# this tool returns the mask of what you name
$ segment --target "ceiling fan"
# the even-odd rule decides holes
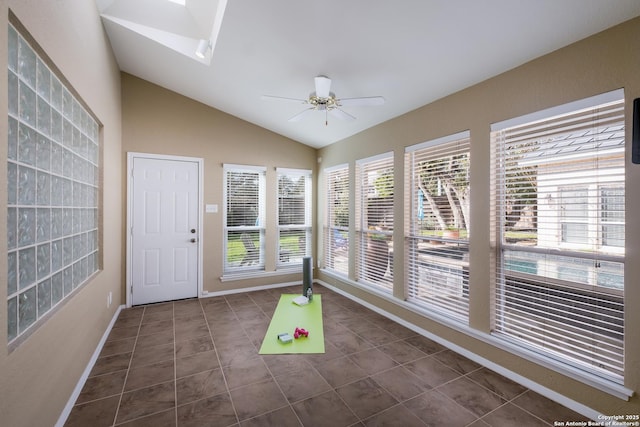
[[[315,92],[310,93],[308,99],[299,99],[265,95],[261,96],[263,100],[272,100],[289,102],[309,105],[310,107],[300,112],[288,119],[289,122],[297,122],[313,111],[325,111],[325,125],[328,125],[328,114],[342,120],[355,120],[356,118],[340,108],[347,106],[375,106],[384,104],[385,100],[382,96],[365,97],[355,98],[337,98],[333,92],[330,92],[331,83],[331,79],[325,76],[320,75],[315,78]]]

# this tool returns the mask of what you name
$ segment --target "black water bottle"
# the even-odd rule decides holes
[[[308,291],[312,286],[312,257],[303,257],[303,284],[302,295],[307,296]]]

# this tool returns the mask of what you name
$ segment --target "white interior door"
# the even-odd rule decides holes
[[[198,295],[199,271],[200,220],[199,215],[200,173],[201,161],[171,158],[145,157],[141,155],[132,155],[128,161],[131,169],[130,178],[129,214],[130,228],[130,305],[136,305],[194,297]]]

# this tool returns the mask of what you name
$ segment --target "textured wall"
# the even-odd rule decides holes
[[[103,226],[103,270],[59,309],[54,310],[47,321],[12,351],[8,351],[5,343],[0,355],[0,423],[9,426],[47,426],[55,424],[122,298],[122,219],[120,215],[105,215]],[[0,93],[7,94],[7,28],[10,9],[104,126],[101,135],[104,149],[102,153],[104,186],[103,202],[108,212],[120,212],[122,203],[121,184],[121,124],[120,73],[101,24],[95,2],[82,0],[39,1],[1,0],[0,5],[0,66],[3,71],[0,80]],[[6,152],[4,148],[0,153],[0,223],[6,224]],[[6,343],[7,323],[6,302],[0,303],[0,342]],[[0,122],[0,146],[7,147],[7,120],[3,118]],[[7,277],[6,256],[0,258],[0,277]],[[7,100],[4,96],[0,102],[0,116],[7,117]],[[6,233],[0,233],[0,247],[6,248]],[[106,303],[109,292],[113,293],[114,304],[108,308]]]
[[[126,152],[139,152],[204,158],[204,204],[218,204],[218,213],[206,213],[203,217],[203,255],[204,259],[203,290],[212,292],[230,290],[246,287],[294,281],[301,281],[301,272],[247,280],[222,282],[220,278],[223,274],[223,163],[266,167],[266,206],[265,271],[275,271],[277,242],[277,206],[275,196],[277,192],[276,167],[314,170],[317,165],[315,149],[271,132],[140,79],[124,73],[122,77],[123,133],[123,162],[126,158]]]
[[[404,175],[404,147],[467,130],[471,132],[471,213],[470,262],[470,326],[473,332],[489,334],[491,326],[490,163],[490,124],[620,88],[625,88],[627,133],[626,206],[626,312],[626,381],[625,386],[637,392],[640,387],[640,313],[636,308],[640,303],[640,287],[636,286],[640,270],[640,224],[634,220],[640,213],[640,166],[631,164],[631,130],[632,100],[640,96],[640,19],[637,18],[549,54],[495,77],[320,150],[319,184],[324,168],[348,162],[353,166],[356,160],[392,150],[396,158],[395,176],[399,182]],[[414,322],[423,328],[582,404],[608,415],[640,413],[640,400],[636,394],[628,403],[498,349],[482,340],[458,332],[440,323],[414,314],[397,305],[375,297],[327,274],[320,272],[318,277],[375,304],[381,304],[389,311]],[[395,229],[394,241],[401,242],[403,238],[403,193],[401,185],[396,192]],[[399,303],[404,294],[403,256],[395,252],[394,293]],[[322,195],[323,188],[319,188],[318,219],[325,208]]]

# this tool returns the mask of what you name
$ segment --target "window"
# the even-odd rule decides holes
[[[566,243],[573,243],[579,245],[583,245],[588,243],[588,190],[585,188],[572,189],[562,188],[559,191],[559,200],[561,223],[561,242]]]
[[[603,187],[599,188],[600,206],[599,210],[601,227],[599,231],[602,245],[605,246],[624,248],[624,215],[625,211],[624,196],[624,187],[619,187]]]
[[[497,273],[494,333],[522,347],[555,359],[576,368],[622,383],[624,368],[624,222],[625,152],[624,96],[621,90],[580,101],[492,127],[492,142],[497,151],[494,171],[497,244]]]
[[[32,44],[11,24],[8,33],[8,152],[7,171],[8,191],[7,234],[8,250],[7,303],[9,344],[35,328],[38,320],[61,304],[98,271],[100,266],[99,222],[100,176],[99,163],[99,124],[64,82],[49,60],[36,52]]]
[[[405,186],[407,192],[405,211],[407,218],[405,224],[408,295],[409,301],[459,321],[468,322],[469,273],[468,252],[468,236],[470,183],[469,179],[470,149],[469,131],[406,148],[405,153]]]
[[[283,169],[278,168],[277,172],[278,180],[278,266],[302,265],[302,258],[311,254],[312,208],[312,180],[311,171],[307,170]]]
[[[225,255],[224,273],[236,273],[249,270],[264,270],[265,198],[265,167],[260,167],[233,165],[224,165],[225,181],[225,250]]]
[[[357,184],[356,223],[356,231],[358,238],[358,275],[357,280],[374,288],[391,293],[393,284],[393,240],[394,178],[393,153],[387,153],[382,155],[358,161],[356,165]]]
[[[349,271],[349,222],[350,218],[349,211],[349,170],[348,165],[341,165],[336,167],[325,170],[325,181],[326,203],[324,237],[324,264],[325,268],[334,272],[347,276]]]

